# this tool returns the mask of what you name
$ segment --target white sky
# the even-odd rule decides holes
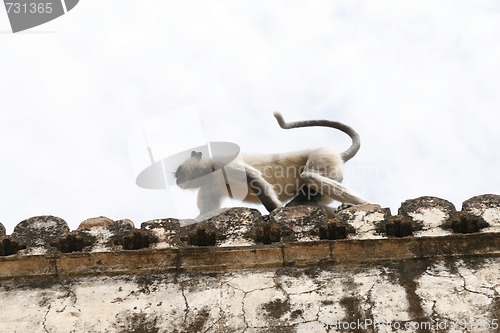
[[[203,122],[204,135],[210,140],[236,142],[247,152],[275,152],[328,145],[343,151],[350,143],[344,134],[330,130],[301,129],[286,131],[280,129],[272,116],[273,110],[280,110],[287,120],[326,118],[342,121],[354,127],[361,135],[362,147],[357,156],[346,164],[345,183],[371,201],[391,208],[394,215],[402,201],[424,195],[434,195],[451,201],[459,210],[463,201],[475,195],[499,192],[500,42],[500,4],[496,1],[217,1],[164,1],[82,0],[73,10],[58,19],[23,33],[11,34],[6,12],[0,9],[0,218],[10,234],[16,224],[28,217],[49,214],[64,218],[73,229],[86,218],[104,215],[113,219],[129,218],[137,225],[150,219],[176,216],[167,191],[144,190],[136,186],[129,156],[128,138],[133,129],[150,119],[192,104],[197,107]],[[164,143],[174,151],[183,138]]]

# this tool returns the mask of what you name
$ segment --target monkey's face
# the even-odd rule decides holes
[[[209,174],[213,171],[208,161],[204,161],[201,159],[202,153],[193,151],[190,158],[183,163],[178,168],[175,173],[176,182],[179,187],[183,189],[189,189],[198,188],[205,184],[207,180],[205,176]]]

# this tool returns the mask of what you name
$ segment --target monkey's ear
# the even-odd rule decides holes
[[[202,152],[200,152],[192,151],[191,154],[191,158],[195,158],[199,160],[201,160],[202,156]]]

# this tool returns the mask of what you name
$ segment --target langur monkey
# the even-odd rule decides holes
[[[348,149],[340,153],[331,148],[318,148],[286,153],[275,154],[243,155],[243,161],[232,163],[226,166],[240,170],[246,173],[246,184],[241,184],[249,189],[243,201],[257,203],[262,203],[269,212],[285,204],[288,206],[300,204],[317,204],[325,206],[334,200],[350,204],[364,204],[369,203],[342,185],[343,175],[343,163],[353,158],[360,148],[360,139],[358,133],[352,128],[342,123],[328,120],[309,120],[293,122],[286,122],[279,112],[275,112],[274,116],[281,128],[287,129],[316,126],[330,127],[342,131],[350,136],[352,143]],[[229,184],[223,179],[212,179],[204,177],[225,164],[215,158],[204,157],[201,152],[192,151],[190,158],[178,167],[175,173],[177,185],[183,189],[192,189],[199,188],[197,203],[201,216],[219,208],[223,198],[228,196]]]

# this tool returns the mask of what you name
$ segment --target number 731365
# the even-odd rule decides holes
[[[28,13],[35,14],[40,14],[45,13],[49,14],[52,13],[52,2],[44,3],[30,3],[6,2],[7,13],[11,13],[17,14],[21,13],[28,14]]]

